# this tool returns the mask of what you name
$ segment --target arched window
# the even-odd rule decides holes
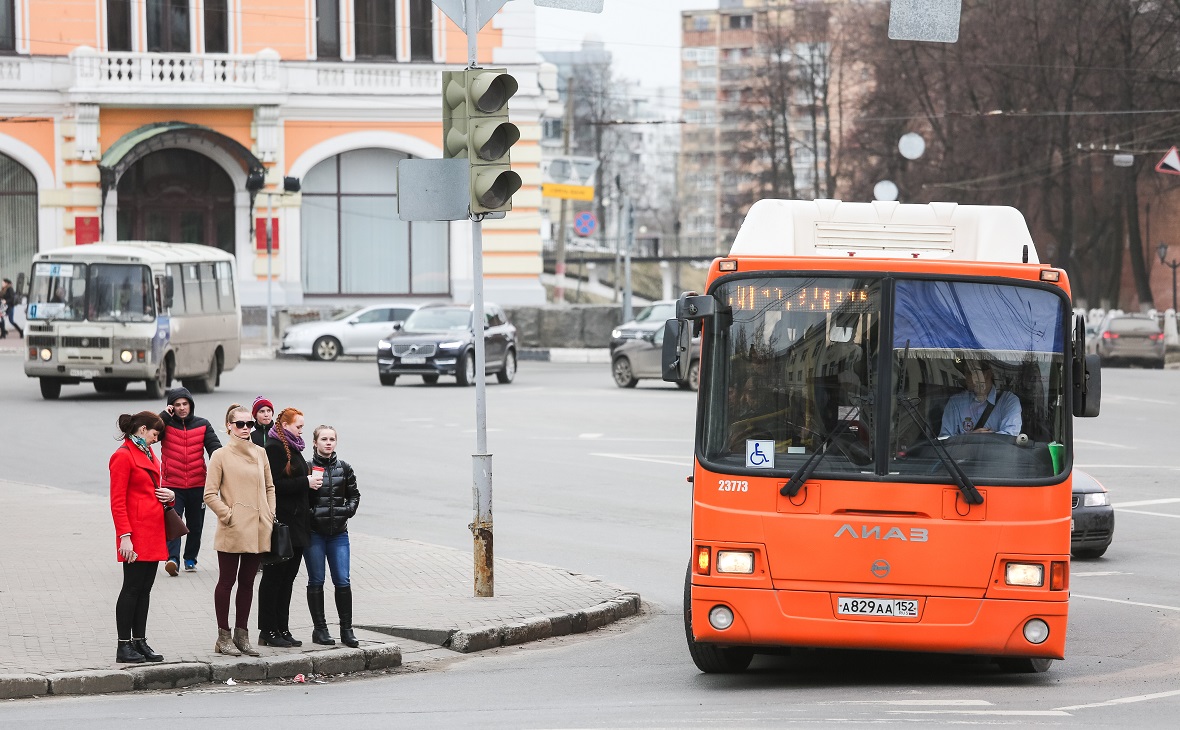
[[[445,222],[402,222],[397,215],[396,164],[408,155],[385,149],[363,149],[346,152],[318,163],[302,179],[301,227],[303,291],[309,295],[434,295],[450,293],[449,250],[449,228]]]
[[[0,273],[16,282],[17,274],[30,271],[31,261],[37,249],[38,227],[37,222],[38,214],[37,186],[34,176],[22,165],[0,152]]]

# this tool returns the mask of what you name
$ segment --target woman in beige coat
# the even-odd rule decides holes
[[[210,458],[203,500],[219,519],[214,544],[218,556],[219,578],[213,595],[218,625],[218,637],[214,652],[235,656],[241,653],[258,657],[258,652],[250,645],[247,624],[253,597],[254,580],[261,563],[262,553],[269,551],[275,511],[275,492],[268,459],[264,450],[250,441],[251,430],[255,424],[247,408],[235,403],[226,412],[226,429],[230,437],[225,447],[214,452]],[[236,579],[238,587],[236,601],[236,620],[232,638],[229,629],[229,599]]]

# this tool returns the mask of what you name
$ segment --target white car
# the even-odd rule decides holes
[[[289,327],[284,333],[278,354],[302,356],[315,360],[332,361],[342,354],[376,356],[379,341],[393,330],[395,323],[402,323],[419,306],[412,304],[391,304],[387,303],[368,306],[342,315],[334,319],[301,323]]]

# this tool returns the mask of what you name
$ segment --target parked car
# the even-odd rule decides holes
[[[1071,535],[1071,553],[1076,558],[1098,558],[1104,554],[1112,542],[1114,527],[1114,510],[1110,502],[1108,493],[1104,486],[1086,472],[1077,469],[1073,470]]]
[[[1164,368],[1166,347],[1164,335],[1156,319],[1147,315],[1130,314],[1111,317],[1102,324],[1093,340],[1092,351],[1100,356],[1104,366],[1112,364],[1117,361],[1128,362],[1137,362],[1149,367],[1160,369]]]
[[[380,384],[392,386],[400,375],[420,375],[426,384],[435,384],[441,376],[454,376],[459,385],[472,385],[476,379],[472,306],[431,304],[417,309],[398,327],[379,342],[377,364]],[[500,383],[508,384],[514,380],[517,370],[517,329],[508,321],[500,306],[485,303],[483,334],[485,345],[485,374],[495,373]]]
[[[343,354],[352,355],[372,355],[376,353],[378,341],[390,331],[393,326],[404,321],[419,306],[411,304],[386,304],[368,306],[339,316],[333,319],[301,323],[289,327],[284,333],[278,354],[304,356],[314,360],[331,361]]]
[[[643,333],[640,337],[624,339],[611,350],[611,371],[616,385],[622,388],[634,388],[640,379],[660,379],[662,375],[662,351],[664,335],[663,322],[661,327],[653,331]],[[682,389],[696,391],[699,386],[699,364],[702,340],[698,337],[692,340],[691,359],[687,378],[676,383]]]

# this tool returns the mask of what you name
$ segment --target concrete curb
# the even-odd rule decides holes
[[[449,632],[408,627],[367,625],[359,628],[404,638],[436,644],[460,653],[470,653],[505,646],[515,645],[557,636],[586,632],[638,613],[641,601],[639,594],[632,592],[622,592],[619,596],[586,609],[565,613],[553,613],[506,625],[492,625],[453,630]]]
[[[520,348],[519,359],[523,361],[538,361],[569,364],[574,363],[610,364],[610,351],[606,348]]]
[[[48,695],[89,695],[142,690],[171,689],[212,682],[221,683],[229,679],[237,681],[255,681],[293,677],[298,674],[337,674],[388,669],[400,666],[402,662],[401,648],[395,644],[381,644],[356,649],[344,648],[273,657],[221,659],[208,662],[183,662],[133,665],[125,669],[98,669],[46,674],[0,674],[0,699],[12,699]]]

